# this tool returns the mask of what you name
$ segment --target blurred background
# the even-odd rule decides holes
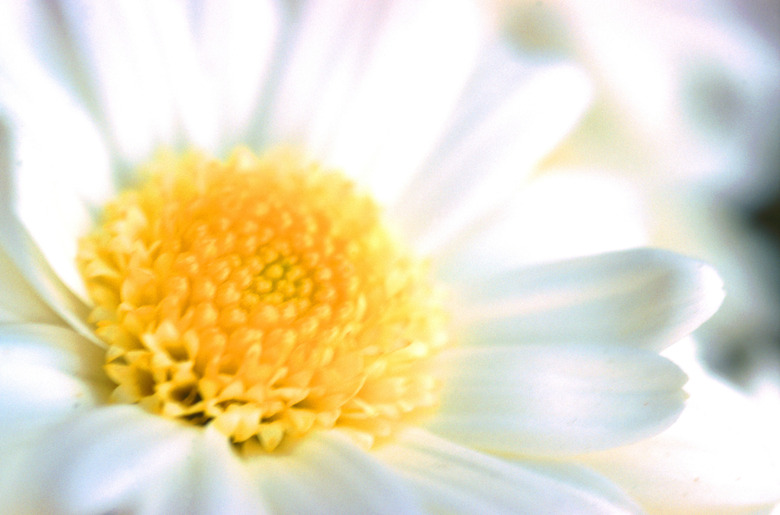
[[[708,368],[752,396],[780,405],[780,2],[776,0],[718,1],[624,0],[620,2],[563,0],[553,1],[499,0],[500,22],[514,48],[524,56],[537,60],[574,59],[590,75],[595,87],[593,105],[578,128],[544,165],[540,174],[588,177],[570,200],[584,211],[606,212],[589,223],[601,226],[606,247],[636,246],[638,232],[642,244],[663,247],[710,262],[720,271],[728,294],[720,311],[697,332],[698,355]],[[605,204],[618,207],[604,211]]]

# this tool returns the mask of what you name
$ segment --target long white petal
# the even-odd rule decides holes
[[[239,515],[248,514],[260,515],[268,512],[254,491],[241,459],[235,452],[228,440],[218,432],[206,430],[196,439],[189,458],[179,462],[167,472],[165,480],[149,486],[151,492],[145,496],[145,501],[138,511],[149,514],[168,513],[184,513],[194,515],[206,515],[224,513]]]
[[[106,122],[118,151],[128,161],[137,161],[148,155],[157,144],[173,144],[175,131],[175,112],[166,87],[166,78],[161,70],[159,50],[152,42],[151,29],[144,16],[142,3],[119,2],[105,3],[84,1],[62,3],[64,19],[74,37],[74,42]]]
[[[24,279],[18,269],[0,247],[0,283],[2,287],[0,291],[0,324],[25,322],[38,323],[61,324],[62,322],[43,301],[35,291]]]
[[[513,198],[512,202],[495,213],[480,230],[463,239],[457,248],[436,259],[437,271],[452,282],[468,277],[484,277],[490,270],[494,273],[525,266],[644,246],[650,241],[648,222],[643,211],[643,199],[639,192],[628,180],[588,168],[546,168],[542,173],[533,176]]]
[[[74,2],[63,2],[60,6],[78,54],[100,108],[98,115],[102,116],[112,136],[113,143],[118,153],[126,162],[135,163],[145,158],[158,146],[186,142],[212,149],[216,141],[217,111],[215,99],[201,68],[184,5],[171,2],[146,2],[124,1],[107,3],[79,0]]]
[[[0,346],[7,362],[13,359],[20,359],[41,367],[48,367],[72,375],[94,380],[99,380],[103,377],[104,351],[69,328],[43,324],[15,324],[0,326]]]
[[[0,163],[0,179],[2,202],[0,214],[3,225],[7,216],[19,220],[41,250],[58,276],[76,293],[82,293],[81,281],[74,263],[77,241],[91,223],[90,209],[116,192],[112,183],[111,162],[100,131],[77,102],[62,89],[43,81],[32,86],[7,80],[0,76],[0,102],[4,106],[0,116],[0,148],[2,152]],[[7,233],[13,229],[4,229],[0,240],[11,257],[24,272],[25,267],[16,256],[23,245]]]
[[[620,448],[583,456],[579,460],[595,468],[619,484],[651,511],[667,513],[758,513],[760,508],[780,502],[780,416],[776,405],[762,405],[742,396],[710,376],[694,361],[690,340],[668,349],[690,375],[690,381],[687,387],[691,395],[686,409],[676,423],[666,431],[650,439]]]
[[[169,86],[168,94],[174,107],[178,131],[186,144],[214,151],[219,138],[220,126],[218,122],[220,115],[216,92],[200,59],[200,49],[197,44],[188,15],[188,5],[179,2],[155,0],[146,2],[146,17],[144,23],[149,25],[153,32],[150,36],[149,49],[160,61],[153,70],[141,70],[151,74],[145,78],[160,88],[159,81],[164,80]],[[151,54],[144,53],[140,60],[147,64]],[[150,73],[162,73],[161,77]],[[127,2],[133,4],[138,2]]]
[[[281,14],[278,4],[269,0],[247,2],[240,0],[206,0],[191,5],[194,31],[204,67],[207,72],[206,80],[211,81],[219,107],[221,146],[243,143],[253,119],[258,113],[258,108],[270,70],[273,52],[280,32]]]
[[[83,289],[74,262],[77,238],[90,223],[90,208],[113,193],[111,164],[102,130],[86,113],[92,106],[89,97],[81,87],[83,82],[73,64],[76,60],[57,7],[34,1],[8,4],[0,17],[0,105],[0,182],[0,244],[25,278],[58,314],[75,325],[79,325],[85,313]]]
[[[287,452],[251,458],[246,464],[268,507],[276,514],[297,514],[301,513],[322,514],[332,513],[353,514],[375,513],[379,514],[420,513],[415,500],[401,478],[379,461],[338,432],[309,435]]]
[[[467,514],[478,513],[504,514],[544,512],[554,514],[583,513],[639,513],[638,508],[618,489],[605,480],[585,471],[551,465],[544,467],[536,465],[511,464],[457,445],[420,430],[407,430],[391,443],[379,449],[377,455],[404,475],[417,491],[429,513]]]
[[[419,166],[442,132],[474,64],[485,29],[482,13],[471,2],[438,0],[382,1],[372,2],[311,2],[305,5],[290,50],[282,65],[282,73],[269,123],[269,139],[303,146],[316,157],[361,179],[382,200],[387,200]]]
[[[472,280],[462,285],[460,304],[466,307],[457,317],[468,329],[467,341],[511,340],[520,343],[552,341],[583,340],[659,348],[667,346],[690,333],[716,312],[724,297],[723,284],[715,271],[706,264],[665,251],[649,249],[634,249],[524,268]]]
[[[481,65],[461,98],[461,104],[450,122],[450,129],[426,164],[426,174],[420,174],[405,190],[392,210],[414,242],[422,251],[440,254],[454,244],[452,240],[478,228],[474,224],[509,200],[517,192],[536,164],[562,140],[578,121],[590,102],[591,87],[586,75],[571,65],[528,63],[501,46],[493,46],[483,57]]]
[[[0,244],[14,262],[21,276],[50,307],[58,315],[80,333],[97,345],[102,345],[87,323],[87,318],[90,311],[88,305],[69,288],[63,282],[52,268],[33,241],[16,220],[0,209],[0,226],[2,230],[0,234]]]
[[[440,373],[443,386],[441,405],[427,426],[431,431],[464,444],[494,452],[510,454],[566,454],[613,447],[653,435],[668,427],[683,409],[685,375],[671,362],[650,351],[622,347],[571,343],[573,344],[497,346],[455,349],[442,355]]]
[[[4,466],[0,469],[5,476],[0,482],[4,490],[0,492],[4,505],[14,509],[37,513],[101,513],[123,511],[136,511],[149,502],[148,496],[157,494],[153,486],[164,480],[172,480],[168,473],[191,455],[197,431],[145,412],[138,407],[125,405],[100,408],[74,418],[52,429],[34,444],[10,453],[19,468],[9,472]]]
[[[73,43],[56,4],[42,0],[32,0],[25,2],[8,2],[3,4],[0,19],[0,69],[7,78],[21,87],[35,93],[39,99],[43,90],[60,88],[80,100],[80,105],[90,109],[95,107],[88,91],[85,78],[77,65],[78,60]]]
[[[41,430],[105,401],[110,390],[105,376],[101,374],[103,359],[102,350],[70,330],[61,327],[45,325],[0,325],[0,446],[4,449],[35,437]]]

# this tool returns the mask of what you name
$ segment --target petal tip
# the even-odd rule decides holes
[[[714,267],[704,262],[696,262],[696,268],[697,276],[695,289],[699,292],[702,299],[702,322],[706,321],[714,315],[720,308],[726,296],[726,289],[724,281]]]

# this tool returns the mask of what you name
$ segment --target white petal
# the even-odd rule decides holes
[[[257,111],[274,48],[274,44],[278,36],[281,13],[277,4],[271,1],[205,0],[193,8],[194,28],[205,69],[208,70],[206,79],[212,82],[219,105],[222,145],[247,143],[241,139],[246,136],[248,127]]]
[[[108,3],[80,0],[62,3],[63,17],[68,26],[95,94],[119,155],[127,162],[135,163],[147,157],[157,146],[181,143],[182,139],[211,149],[215,145],[217,113],[214,98],[201,69],[183,5],[170,2],[145,2],[125,1]]]
[[[91,224],[90,209],[114,193],[110,159],[100,131],[76,102],[62,90],[44,82],[30,84],[17,84],[0,78],[0,103],[4,108],[0,115],[0,143],[3,154],[0,164],[0,178],[2,186],[2,217],[13,216],[20,220],[62,280],[75,292],[82,292],[83,288],[74,263],[77,240]],[[15,259],[17,250],[8,243],[5,249],[21,269],[26,268]],[[9,242],[10,236],[2,239]]]
[[[311,2],[305,6],[289,55],[285,59],[283,73],[269,124],[270,140],[301,145],[315,156],[363,180],[381,200],[386,200],[411,172],[416,170],[442,131],[473,66],[485,28],[482,13],[474,4],[464,1],[425,0],[390,2],[385,0],[374,2]]]
[[[666,513],[710,513],[757,512],[760,507],[780,502],[780,418],[777,406],[766,406],[752,402],[706,374],[692,359],[687,358],[683,366],[690,375],[688,389],[691,395],[686,409],[676,423],[666,431],[650,439],[627,446],[584,456],[582,461],[598,470],[618,483],[650,510]],[[691,342],[685,341],[668,350],[675,352],[688,346]]]
[[[139,510],[144,513],[164,513],[211,514],[226,513],[238,515],[267,513],[262,503],[253,491],[240,457],[234,451],[227,439],[217,432],[205,431],[195,440],[191,454],[187,459],[179,462],[166,473],[166,480],[148,487],[155,492],[146,495],[146,503]]]
[[[417,246],[424,251],[442,253],[444,244],[453,245],[452,238],[459,236],[481,217],[494,210],[516,193],[536,164],[562,140],[578,121],[590,102],[591,90],[589,81],[579,69],[569,65],[528,63],[521,61],[508,50],[498,46],[491,48],[462,98],[461,105],[451,121],[450,129],[435,153],[426,164],[426,173],[418,175],[404,192],[393,212]]]
[[[4,450],[35,438],[47,428],[77,413],[96,405],[95,396],[88,381],[48,367],[40,367],[25,362],[12,365],[0,364],[0,391],[3,397],[0,401],[0,408],[3,412],[1,418],[3,425],[0,429],[0,449]],[[0,355],[6,354],[0,350]]]
[[[91,207],[113,192],[108,154],[99,131],[73,99],[57,86],[43,80],[17,84],[0,77],[0,103],[4,108],[0,118],[0,244],[25,280],[56,313],[86,335],[92,334],[85,321],[89,310],[83,301],[86,295],[75,264],[77,240],[91,224]]]
[[[56,8],[33,2],[9,2],[0,6],[0,31],[3,35],[0,53],[0,103],[3,107],[0,117],[0,216],[0,242],[21,271],[48,302],[54,297],[68,297],[68,292],[45,291],[47,287],[57,291],[57,280],[30,264],[40,258],[24,256],[27,236],[21,234],[6,217],[18,218],[43,252],[54,271],[74,292],[84,293],[74,263],[76,240],[90,220],[90,207],[113,193],[110,158],[101,131],[87,115],[88,98],[80,98],[79,81],[72,66],[74,59]],[[72,307],[70,300],[59,298],[66,305],[54,307],[60,314]]]
[[[214,151],[218,138],[219,127],[218,120],[219,115],[215,92],[203,67],[200,58],[200,50],[197,46],[187,13],[187,6],[179,2],[153,0],[146,3],[147,9],[145,23],[151,27],[156,48],[149,41],[149,50],[153,51],[160,60],[153,71],[163,74],[144,78],[156,83],[156,87],[160,89],[160,80],[166,81],[180,131],[188,144]],[[142,58],[145,62],[151,55],[145,53]]]
[[[17,268],[0,247],[0,287],[0,324],[24,322],[37,323],[62,324],[62,322],[42,300],[32,287],[25,281]]]
[[[486,270],[501,271],[506,269],[638,247],[647,245],[650,239],[643,209],[643,199],[634,185],[622,178],[585,168],[569,169],[546,169],[543,173],[534,176],[512,200],[511,204],[506,206],[489,219],[481,230],[461,240],[459,248],[437,258],[437,270],[454,280],[472,275],[484,276]]]
[[[103,351],[71,330],[60,327],[43,325],[0,326],[0,447],[4,448],[32,438],[40,431],[53,424],[105,401],[110,390],[105,376],[102,372]]]
[[[75,264],[78,239],[91,227],[93,209],[115,192],[109,155],[100,133],[79,105],[60,88],[45,81],[17,84],[0,77],[0,103],[4,108],[0,116],[0,245],[24,279],[57,314],[86,336],[95,339],[86,321],[89,310],[83,283]]]
[[[412,12],[400,13],[400,22],[388,22],[384,35],[373,49],[372,61],[365,70],[354,96],[341,116],[328,148],[329,160],[347,169],[366,170],[369,174],[364,180],[379,199],[387,201],[399,193],[399,183],[418,169],[443,132],[467,79],[474,67],[485,28],[481,13],[471,1],[421,1],[407,3]]]
[[[172,144],[175,127],[175,115],[171,101],[164,86],[164,78],[159,69],[160,58],[155,45],[151,44],[151,30],[142,13],[143,7],[140,3],[116,2],[110,3],[83,1],[62,3],[64,20],[73,34],[74,42],[108,126],[120,154],[128,161],[136,161],[149,154],[157,143]]]
[[[467,326],[472,341],[511,340],[521,343],[547,341],[585,340],[659,348],[669,345],[690,333],[717,311],[724,297],[722,282],[714,270],[703,263],[664,251],[649,249],[636,249],[524,268],[472,280],[462,286],[464,312],[455,317]]]
[[[103,378],[104,350],[67,328],[42,324],[21,324],[19,325],[0,325],[0,349],[4,354],[4,362],[9,363],[13,360],[21,360],[40,367],[50,368],[64,373],[89,379],[98,380]]]
[[[154,486],[171,479],[168,473],[191,455],[197,431],[147,413],[136,407],[124,405],[101,408],[72,419],[54,428],[32,445],[12,453],[19,467],[15,475],[3,468],[2,485],[6,491],[0,492],[8,506],[24,507],[26,512],[53,513],[101,513],[123,511],[135,511],[152,501],[148,497],[156,494]]]
[[[624,494],[604,480],[584,471],[573,474],[572,468],[528,466],[518,463],[513,465],[440,439],[424,431],[409,429],[392,442],[378,449],[377,455],[402,473],[418,492],[430,513],[470,514],[477,513],[506,514],[511,513],[638,513],[638,509]]]
[[[86,321],[90,310],[81,298],[77,296],[65,285],[46,260],[30,238],[19,225],[17,221],[0,210],[0,226],[2,230],[0,234],[0,244],[14,262],[22,277],[51,308],[60,317],[67,322],[83,336],[91,340],[97,345],[101,344]]]
[[[461,443],[494,452],[516,454],[565,454],[612,447],[656,434],[670,425],[683,409],[685,375],[672,363],[654,353],[641,349],[583,344],[496,346],[471,349],[454,349],[441,356],[441,378],[443,385],[441,405],[427,427],[432,431]]]
[[[266,503],[274,514],[323,514],[330,513],[353,514],[374,513],[379,514],[418,513],[419,511],[401,479],[367,452],[359,448],[345,436],[336,431],[308,436],[287,452],[250,458],[247,466]]]
[[[78,98],[84,106],[94,107],[89,94],[85,88],[85,78],[76,65],[76,53],[66,27],[62,20],[60,10],[51,2],[35,0],[24,2],[10,2],[3,5],[3,14],[0,18],[0,68],[8,79],[19,86],[40,95],[42,89],[61,89]]]

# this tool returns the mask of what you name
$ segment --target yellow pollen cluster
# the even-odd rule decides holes
[[[105,371],[116,384],[113,400],[139,404],[155,414],[214,427],[245,448],[272,450],[313,430],[338,426],[364,437],[368,443],[390,434],[399,421],[436,405],[438,385],[426,372],[426,360],[444,343],[443,316],[424,263],[414,258],[383,225],[379,208],[345,177],[280,151],[260,158],[240,148],[225,163],[194,152],[160,156],[145,169],[146,183],[123,193],[105,207],[102,224],[80,242],[78,265],[95,306],[91,316],[98,335],[108,344]]]

